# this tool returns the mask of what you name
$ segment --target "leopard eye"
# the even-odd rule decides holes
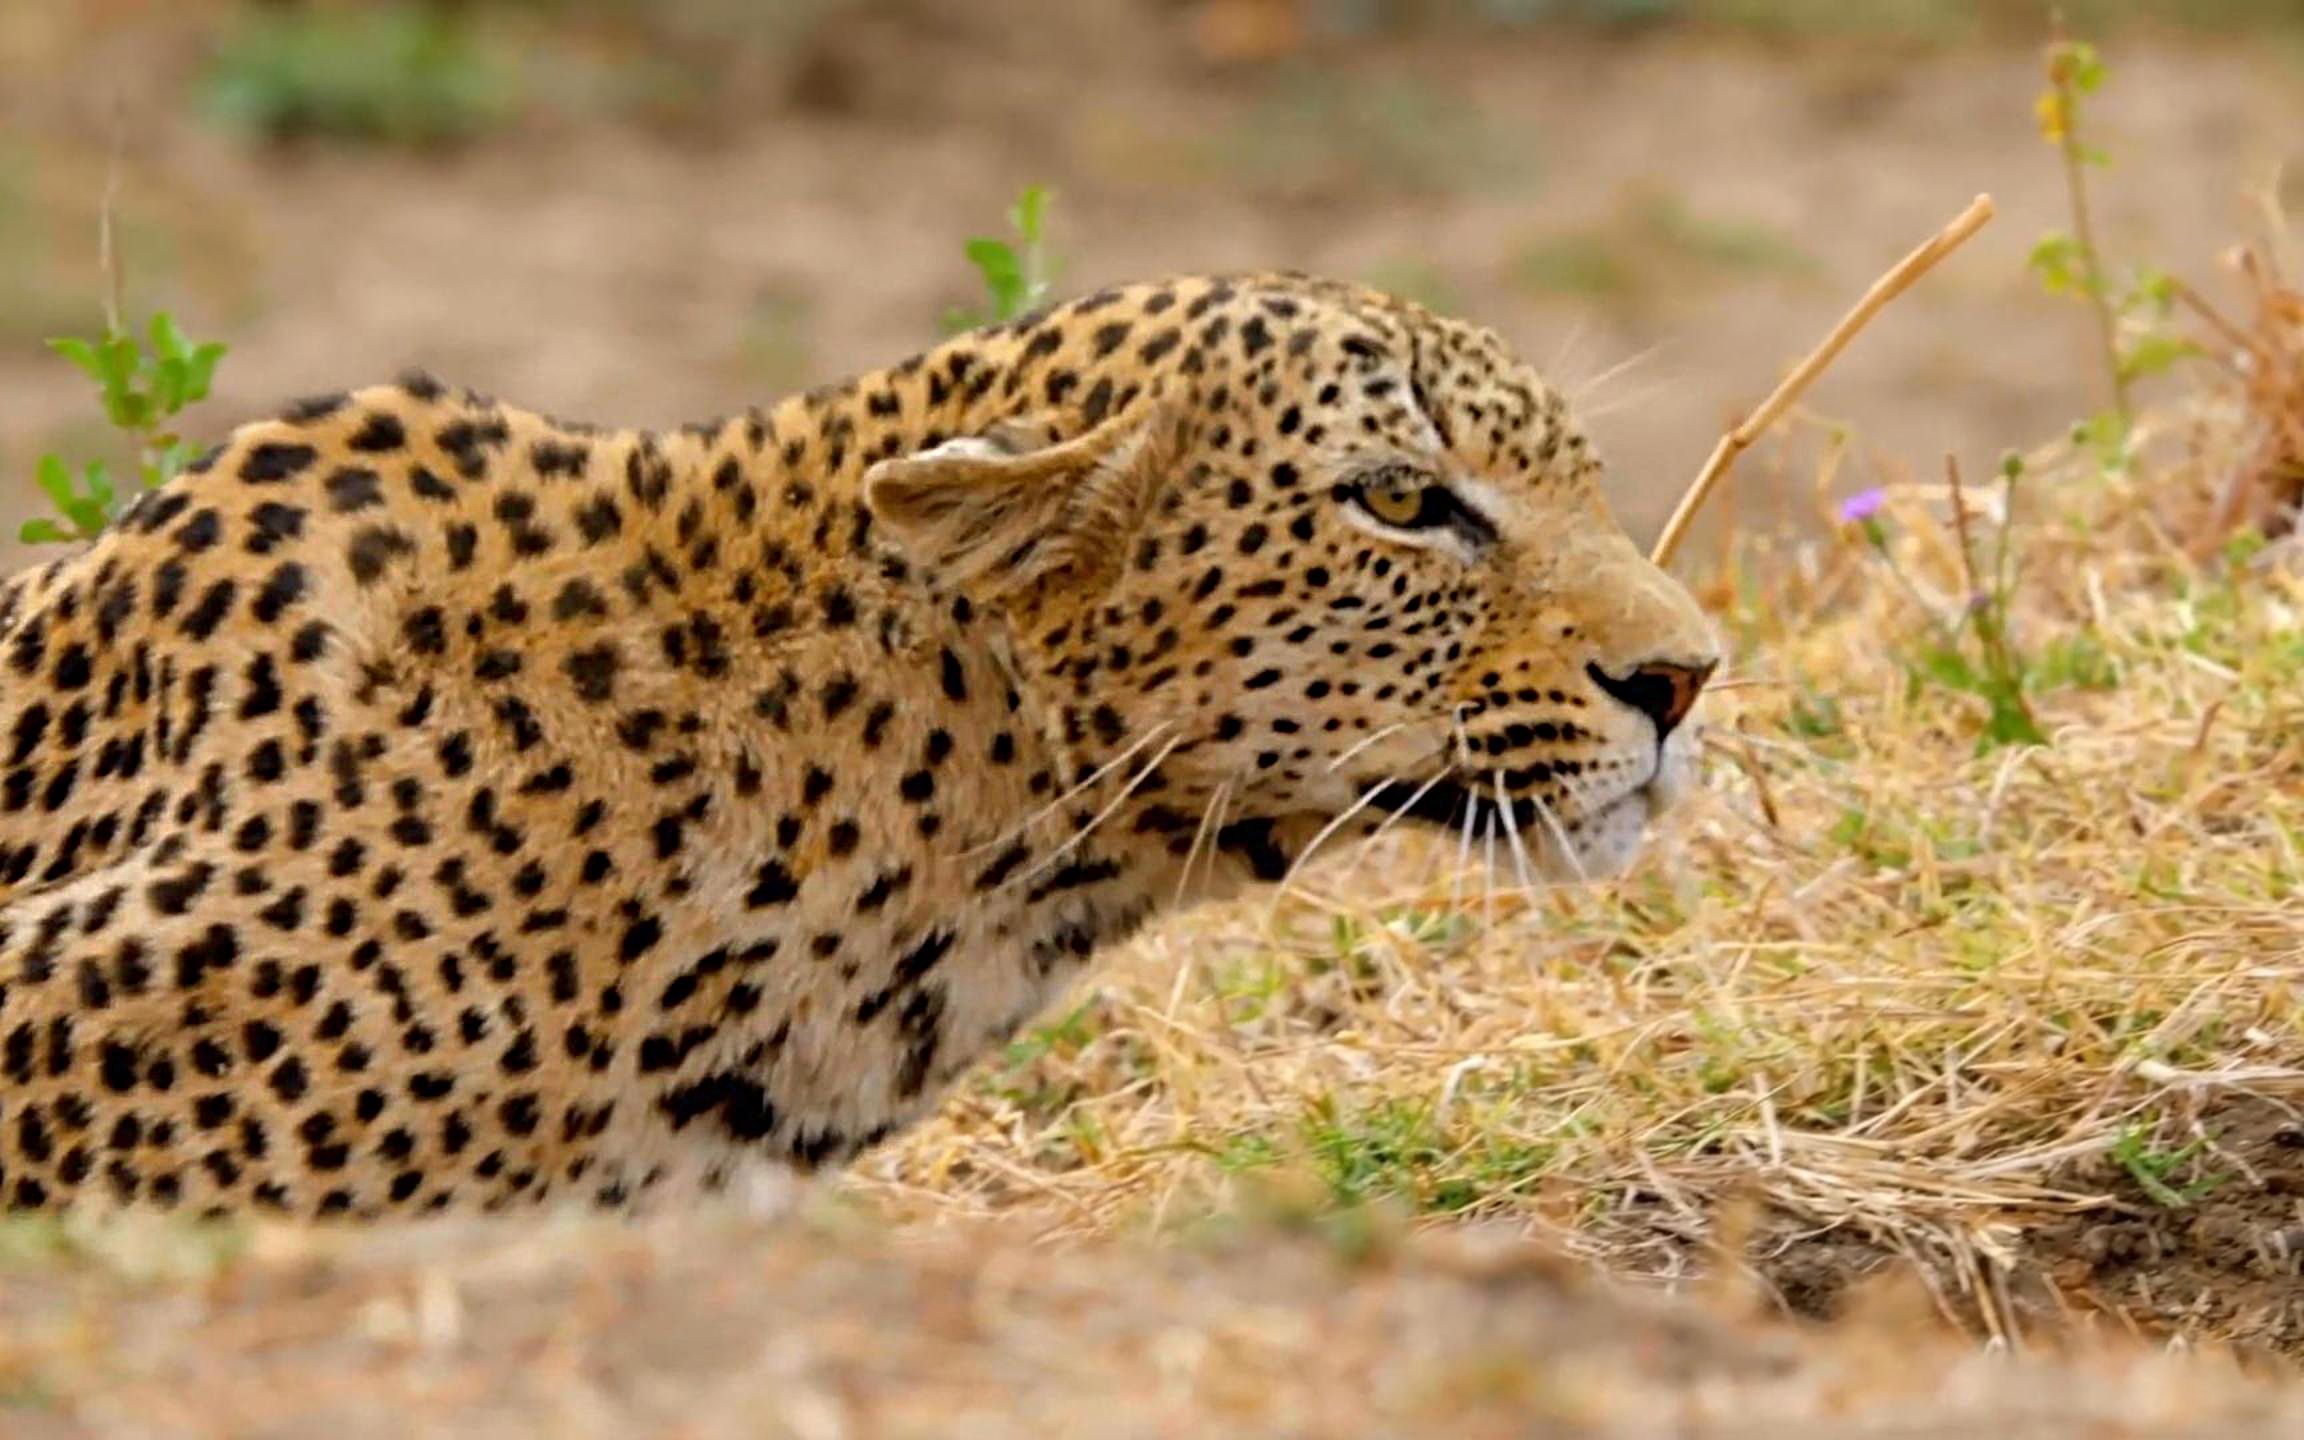
[[[1464,512],[1461,504],[1449,489],[1413,469],[1389,466],[1361,479],[1352,489],[1351,497],[1370,517],[1392,528],[1413,530],[1434,528],[1455,523]]]
[[[1416,525],[1423,506],[1423,485],[1406,472],[1388,471],[1360,483],[1355,496],[1361,507],[1380,522],[1407,529]]]

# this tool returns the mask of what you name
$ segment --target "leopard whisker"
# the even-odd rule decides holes
[[[1540,795],[1531,794],[1538,816],[1544,821],[1556,845],[1578,882],[1587,884],[1590,878],[1553,809]]]
[[[1125,803],[1183,742],[1186,737],[1179,735],[1172,738],[1156,755],[1131,777],[1122,790],[1075,833],[1031,866],[1007,882],[1003,889],[1024,883],[1044,871],[1082,842]]]
[[[1391,828],[1405,818],[1416,801],[1420,799],[1436,785],[1447,778],[1449,771],[1442,771],[1413,793],[1408,803],[1392,813],[1363,841],[1363,853],[1383,838]]]
[[[1370,747],[1412,726],[1431,723],[1427,717],[1414,720],[1396,722],[1378,729],[1354,744],[1329,762],[1327,769],[1331,773],[1342,767]]]
[[[1366,789],[1353,805],[1333,819],[1314,835],[1280,882],[1280,890],[1284,893],[1311,861],[1324,843],[1370,805],[1390,786],[1400,782],[1402,776],[1389,776]],[[1445,772],[1439,772],[1410,798],[1409,807],[1445,777]],[[1398,815],[1394,813],[1369,838],[1369,844],[1373,842]]]
[[[1465,810],[1462,827],[1462,836],[1458,851],[1456,866],[1452,875],[1450,908],[1459,912],[1462,908],[1462,889],[1464,877],[1469,869],[1469,861],[1474,838],[1474,822],[1480,811],[1480,806],[1468,805]]]
[[[1496,889],[1496,852],[1497,840],[1496,829],[1501,828],[1504,817],[1492,814],[1483,808],[1481,823],[1483,847],[1484,889],[1482,903],[1482,931],[1491,931],[1494,926],[1494,904]]]
[[[961,852],[959,858],[968,859],[1005,847],[1022,837],[1044,820],[1056,813],[1069,801],[1123,765],[1155,740],[1163,730],[1174,728],[1175,721],[1162,721],[1148,729],[1138,740],[1008,831],[989,841]]]
[[[1524,890],[1534,890],[1540,887],[1534,873],[1533,863],[1517,826],[1509,823],[1513,813],[1511,797],[1507,788],[1503,771],[1500,767],[1492,771],[1499,816],[1509,840],[1513,856]]]

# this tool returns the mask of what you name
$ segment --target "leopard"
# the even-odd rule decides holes
[[[421,374],[290,403],[135,500],[95,539],[0,586],[0,1206],[350,1220],[566,1206],[628,1212],[762,1178],[830,1176],[919,1121],[959,1078],[1149,923],[1289,878],[1329,842],[1404,832],[1506,845],[1531,885],[1620,874],[1699,775],[1696,706],[1722,644],[1697,600],[1635,547],[1604,496],[1605,466],[1563,397],[1491,330],[1344,280],[1260,270],[1118,284],[948,338],[898,363],[698,424],[642,430],[563,421]]]

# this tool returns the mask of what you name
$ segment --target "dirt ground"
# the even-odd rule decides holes
[[[2051,1177],[2053,1189],[2098,1198],[2085,1208],[2011,1216],[2021,1235],[2003,1277],[2008,1309],[2026,1325],[2051,1334],[2086,1315],[2138,1333],[2217,1336],[2249,1354],[2304,1357],[2304,1116],[2292,1105],[2257,1095],[2213,1103],[2199,1119],[2216,1161],[2227,1168],[2216,1184],[2181,1205],[2168,1205],[2108,1156],[2094,1156]],[[1827,1233],[1761,1238],[1747,1260],[1788,1312],[1814,1319],[1840,1319],[1868,1279],[1899,1267],[1905,1258],[1849,1235]],[[1959,1280],[1941,1262],[1933,1267],[1941,1284],[1956,1290]],[[1952,1308],[1973,1314],[1976,1307],[1951,1300]]]
[[[253,146],[182,118],[213,3],[0,5],[0,474],[25,475],[40,449],[99,447],[78,382],[37,340],[93,321],[101,288],[92,243],[118,84],[127,94],[119,212],[134,304],[166,303],[235,347],[195,433],[414,363],[538,409],[648,425],[719,412],[915,349],[972,287],[957,247],[1032,181],[1055,189],[1063,289],[1182,269],[1284,265],[1366,278],[1497,325],[1581,396],[1634,528],[1653,527],[1715,435],[1886,263],[1983,189],[2002,219],[1857,344],[1810,403],[1861,432],[1887,475],[2037,442],[2096,404],[2085,315],[2039,292],[2022,259],[2063,217],[2060,175],[2033,130],[2034,50],[1662,29],[1618,36],[1559,26],[1327,46],[1276,67],[1207,66],[1148,2],[853,0],[840,27],[795,30],[703,124],[611,121],[570,100],[457,155]],[[1045,1227],[984,1228],[995,1186],[1065,1194],[1056,1167],[919,1182],[933,1145],[846,1197],[877,1211],[778,1227],[727,1215],[629,1228],[560,1223],[348,1237],[270,1231],[197,1238],[0,1223],[0,1436],[512,1434],[625,1435],[1426,1435],[1809,1440],[1831,1436],[2252,1437],[2303,1433],[2304,1125],[2284,1103],[2191,1098],[2215,1184],[2172,1205],[2137,1168],[2092,1152],[1991,1211],[2006,1263],[1889,1251],[1854,1226],[1796,1228],[1765,1214],[1737,1256],[1752,1291],[1659,1309],[1507,1240],[1466,1233],[1398,1237],[1272,1221],[1048,1244]],[[2255,220],[2251,191],[2304,149],[2304,91],[2291,53],[2240,39],[2129,37],[2101,104],[2101,221],[2114,247],[2216,285],[2216,255]],[[1802,512],[1806,470],[1766,452],[1741,477],[1744,519]],[[2200,753],[2217,702],[2104,720],[2093,736],[2158,727]],[[1800,893],[1847,875],[1824,822],[1799,839]],[[2168,1335],[2227,1339],[2275,1378],[2156,1349]],[[1659,1214],[1674,1265],[1706,1269],[1702,1228]],[[966,1123],[1031,1126],[976,1094]],[[29,485],[0,488],[6,532],[32,505]],[[2252,964],[2293,966],[2293,942],[2267,937]],[[2265,739],[2260,774],[2291,776],[2294,755]],[[2039,1351],[2135,1330],[2132,1348]]]
[[[1063,288],[1204,267],[1294,266],[1371,280],[1495,324],[1576,392],[1614,465],[1621,508],[1637,530],[1658,522],[1726,419],[1755,401],[1879,270],[1982,190],[1998,198],[2003,218],[1837,365],[1810,403],[1908,464],[1933,469],[1949,448],[1979,466],[2088,412],[2093,338],[2080,311],[2040,294],[2022,260],[2040,234],[2064,224],[2056,158],[2033,131],[2038,55],[2027,44],[1942,49],[1873,34],[1842,39],[1538,26],[1325,44],[1276,66],[1210,67],[1188,51],[1172,9],[1146,0],[989,0],[963,7],[855,0],[764,56],[709,125],[651,129],[565,104],[451,157],[255,148],[184,117],[215,3],[10,6],[0,18],[0,66],[13,76],[0,115],[0,473],[26,474],[42,445],[92,446],[77,378],[36,343],[97,316],[93,221],[103,189],[114,86],[127,93],[121,209],[134,303],[170,303],[236,347],[194,429],[209,433],[297,394],[376,379],[411,363],[535,407],[617,423],[675,423],[910,353],[974,283],[958,252],[1029,182],[1053,187]],[[2099,181],[2103,231],[2117,250],[2216,285],[2215,256],[2254,216],[2252,197],[2304,144],[2304,95],[2290,51],[2237,39],[2129,37],[2116,49],[2097,140],[2116,160]],[[0,489],[10,531],[29,491]]]
[[[144,1436],[457,1436],[906,1437],[1517,1437],[1523,1440],[1826,1440],[1868,1435],[1940,1440],[1983,1434],[2014,1440],[2272,1440],[2304,1424],[2304,1390],[2210,1359],[2089,1341],[2016,1359],[1985,1354],[1932,1326],[1909,1290],[1877,1286],[1866,1320],[1824,1334],[1771,1321],[1731,1295],[1673,1306],[1613,1291],[1521,1242],[1482,1232],[1412,1238],[1317,1233],[1273,1224],[1225,1227],[1178,1245],[1042,1248],[998,1228],[893,1239],[834,1216],[773,1229],[725,1214],[663,1227],[484,1225],[360,1237],[260,1231],[224,1269],[180,1232],[156,1232],[6,1271],[0,1297],[0,1412],[11,1440]]]

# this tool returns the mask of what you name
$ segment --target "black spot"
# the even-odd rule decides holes
[[[336,471],[327,478],[325,485],[332,510],[340,514],[347,514],[382,505],[383,499],[379,478],[375,471],[362,467],[349,467]]]
[[[415,554],[416,542],[403,531],[390,526],[369,525],[355,533],[347,552],[347,560],[355,580],[364,586],[374,583],[394,560]]]
[[[604,702],[611,699],[621,654],[613,643],[603,643],[570,654],[564,663],[565,670],[580,696],[591,703]]]
[[[370,414],[359,429],[348,439],[347,444],[353,450],[365,453],[374,453],[398,449],[406,443],[406,434],[403,425],[395,416],[381,412]]]
[[[265,442],[252,447],[244,456],[238,473],[242,482],[253,484],[280,483],[296,476],[312,464],[318,454],[312,446],[298,443]]]

